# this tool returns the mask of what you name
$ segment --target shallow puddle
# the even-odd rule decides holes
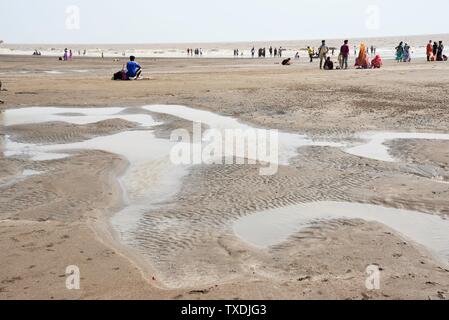
[[[50,70],[48,71],[44,71],[44,73],[54,75],[64,74],[62,73],[64,72],[55,70]]]
[[[347,153],[358,156],[386,162],[393,162],[396,160],[389,154],[389,147],[384,143],[394,140],[413,140],[417,139],[422,140],[449,140],[449,134],[420,133],[384,132],[378,132],[374,133],[365,133],[358,136],[367,142],[361,145],[344,149]]]
[[[155,113],[159,113],[173,116],[194,122],[200,122],[208,126],[210,129],[222,131],[229,130],[241,130],[244,132],[252,130],[259,130],[266,131],[267,135],[269,130],[261,129],[245,124],[236,119],[216,114],[211,112],[194,109],[182,106],[170,105],[166,106],[145,106],[144,109]],[[340,143],[329,142],[325,141],[313,141],[305,135],[288,133],[278,131],[278,143],[279,147],[277,151],[279,155],[277,163],[283,165],[288,165],[291,159],[298,155],[298,149],[302,147],[313,146],[344,147],[344,145]],[[255,145],[259,142],[252,140],[248,140],[248,145]],[[206,132],[203,140],[209,140],[208,133]],[[253,160],[263,161],[267,159],[258,158]],[[228,153],[226,156],[230,156]]]
[[[157,124],[152,117],[147,115],[121,114],[126,108],[67,108],[45,107],[33,107],[31,108],[27,108],[6,110],[2,116],[0,113],[0,124],[6,126],[52,122],[63,122],[80,125],[94,123],[111,119],[121,119],[137,123],[143,126],[153,126]]]
[[[22,172],[22,175],[28,177],[28,176],[32,176],[41,175],[42,173],[42,172],[34,170],[28,169],[27,169]]]
[[[374,205],[351,203],[329,202],[318,202],[292,206],[256,213],[240,219],[234,225],[234,230],[237,236],[246,242],[257,247],[266,248],[285,242],[292,236],[320,223],[341,219],[358,219],[377,222],[385,225],[407,238],[419,244],[424,246],[449,262],[449,221],[438,216],[412,211],[388,208]]]
[[[152,130],[158,123],[147,112],[167,114],[194,122],[200,122],[208,126],[212,130],[224,131],[229,129],[250,130],[258,129],[232,118],[181,106],[156,106],[144,106],[141,114],[126,114],[124,108],[30,108],[7,110],[0,115],[0,125],[7,126],[58,121],[81,125],[112,119],[122,119],[140,124],[140,129],[96,138],[76,143],[49,145],[18,143],[6,137],[2,149],[6,157],[26,157],[36,161],[58,159],[69,157],[75,150],[100,150],[123,156],[129,163],[129,168],[120,180],[124,193],[125,208],[112,218],[112,225],[119,233],[123,241],[131,245],[136,243],[135,229],[145,213],[162,205],[167,205],[180,190],[183,178],[189,174],[191,165],[175,165],[170,159],[170,153],[176,143],[165,139],[156,138]],[[323,202],[295,206],[258,213],[239,220],[235,225],[235,233],[248,243],[262,247],[269,247],[287,240],[292,235],[318,222],[340,219],[361,219],[383,223],[401,234],[449,259],[449,221],[431,215],[410,211],[390,209],[367,205]],[[351,154],[382,161],[393,161],[384,142],[396,139],[449,139],[449,135],[418,133],[383,133],[367,134],[359,136],[367,142],[355,147],[344,141],[340,143],[322,141],[315,141],[304,135],[279,132],[279,164],[288,165],[292,158],[296,157],[302,146],[324,146],[340,148]],[[40,174],[37,172],[25,171],[22,177]],[[202,139],[208,140],[207,131]]]

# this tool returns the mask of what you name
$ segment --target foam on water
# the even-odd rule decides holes
[[[445,259],[445,262],[449,262],[449,221],[438,216],[412,211],[388,208],[374,205],[351,203],[329,202],[318,202],[292,206],[256,213],[240,219],[234,224],[234,230],[237,236],[246,242],[257,247],[266,248],[285,242],[292,236],[319,223],[340,219],[359,219],[381,223],[389,227],[405,237],[429,249]]]

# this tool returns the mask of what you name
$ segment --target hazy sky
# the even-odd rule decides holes
[[[291,40],[325,38],[363,37],[374,36],[449,33],[449,25],[448,20],[449,0],[413,1],[370,0],[221,0],[136,0],[132,1],[112,0],[0,0],[0,40],[10,43],[132,43],[189,42],[251,41],[260,40]]]

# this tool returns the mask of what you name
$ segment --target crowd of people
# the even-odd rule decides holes
[[[360,44],[359,50],[357,50],[357,46],[354,47],[354,54],[356,58],[354,66],[358,69],[374,69],[381,68],[383,64],[382,59],[380,55],[376,53],[377,49],[376,47],[372,46],[368,49],[368,48],[364,43]],[[338,67],[335,69],[345,70],[349,68],[350,48],[349,44],[349,40],[345,40],[340,48],[340,52],[338,58]],[[333,70],[334,64],[331,60],[327,55],[329,51],[324,40],[323,41],[318,54],[320,59],[320,68],[322,68],[322,64],[324,60],[325,62],[323,68],[326,70]],[[372,56],[376,56],[372,60],[371,59]]]
[[[312,64],[315,59],[319,59],[320,69],[330,70],[337,69],[349,69],[349,60],[350,52],[349,41],[346,39],[340,49],[340,52],[338,58],[338,66],[335,68],[335,62],[333,62],[331,56],[334,56],[335,52],[338,49],[333,47],[332,48],[328,47],[325,40],[323,40],[320,47],[316,51],[314,47],[308,46],[306,50]],[[372,46],[368,49],[363,43],[358,50],[356,46],[353,54],[357,57],[355,66],[358,68],[380,68],[382,65],[382,60],[380,56],[376,54],[377,50],[376,46]],[[263,58],[267,57],[267,48],[259,48],[258,50],[254,47],[250,50],[252,59],[256,57]],[[287,49],[281,48],[275,48],[271,45],[268,50],[269,57],[278,57],[282,58],[283,52]],[[242,52],[238,49],[234,49],[234,57],[244,56]],[[292,59],[286,59],[282,61],[282,65],[290,65],[293,63]],[[300,59],[300,54],[298,50],[294,55],[295,60]],[[375,56],[372,62],[369,56],[368,57],[370,51],[371,56]]]
[[[69,61],[73,60],[74,54],[75,51],[70,50],[72,49],[65,48],[62,56],[59,57],[59,60],[62,61]],[[83,51],[79,50],[77,52],[78,56],[85,56],[87,55],[87,51],[85,48]],[[100,50],[99,54],[102,59],[106,58],[105,57],[104,52]],[[123,52],[122,55],[124,57],[127,55],[125,54],[127,53]],[[41,53],[38,54],[41,55]]]
[[[377,52],[376,47],[372,46],[369,49],[365,44],[361,43],[358,52],[356,46],[354,50],[355,60],[355,67],[358,69],[372,69],[381,68],[383,64],[382,58]],[[308,54],[311,62],[318,57],[320,69],[333,70],[335,64],[329,55],[330,51],[331,51],[327,45],[324,39],[317,53],[312,47],[307,47]],[[442,41],[436,42],[429,41],[426,49],[427,61],[448,61],[448,57],[444,53],[444,46]],[[401,41],[398,46],[395,48],[396,52],[395,58],[397,62],[405,62],[410,63],[412,60],[412,50],[410,44]],[[340,49],[338,60],[338,67],[335,69],[348,69],[349,65],[349,58],[350,54],[349,41],[346,39]]]
[[[189,48],[187,50],[187,55],[190,56],[203,56],[203,49],[201,48],[197,48],[193,49]]]
[[[349,68],[350,50],[349,40],[345,40],[341,46],[338,57],[338,65],[331,59],[337,49],[328,47],[324,39],[316,52],[314,48],[307,46],[307,52],[312,63],[315,59],[319,59],[319,65],[320,69],[329,70],[339,69],[340,70],[345,70]],[[361,42],[358,51],[356,45],[354,50],[355,60],[354,68],[361,69],[377,69],[383,67],[383,61],[381,55],[376,53],[377,49],[373,46],[369,47]],[[114,75],[113,80],[129,80],[140,79],[142,72],[142,67],[135,61],[135,57],[131,55],[130,60],[122,70]],[[430,41],[426,48],[427,61],[447,61],[448,57],[444,53],[444,46],[442,41],[436,42]],[[396,49],[396,62],[412,62],[412,54],[411,47],[408,43],[400,42]],[[283,48],[273,48],[271,45],[268,50],[270,57],[282,57]],[[190,56],[203,56],[203,51],[201,48],[193,49],[188,48],[186,53]],[[259,48],[257,57],[262,58],[266,57],[266,48]],[[65,49],[64,56],[65,61],[72,59],[72,51]],[[290,57],[282,61],[282,65],[287,66],[294,62]],[[242,56],[244,54],[238,49],[234,49],[234,57]],[[256,50],[254,46],[251,50],[251,55],[254,59],[256,55]],[[295,53],[295,60],[300,58],[299,52]]]

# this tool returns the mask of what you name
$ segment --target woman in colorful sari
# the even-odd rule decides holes
[[[362,43],[360,46],[360,51],[357,59],[356,60],[355,66],[361,69],[366,69],[370,68],[371,65],[370,60],[368,56],[365,44]]]
[[[372,63],[372,68],[377,69],[381,68],[383,64],[383,62],[380,55],[378,53],[374,59],[373,58],[371,65]]]
[[[404,49],[403,42],[400,42],[399,46],[395,48],[396,50],[396,58],[397,62],[402,62],[403,60],[404,53]]]
[[[410,46],[406,43],[404,47],[403,56],[403,62],[411,62]]]

